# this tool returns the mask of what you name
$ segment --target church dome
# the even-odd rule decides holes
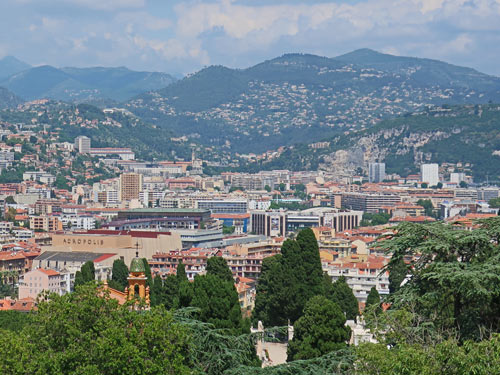
[[[133,273],[145,273],[145,267],[142,259],[137,257],[135,258],[133,258],[130,267],[130,272]]]

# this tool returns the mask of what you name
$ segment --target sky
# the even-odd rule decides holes
[[[400,55],[432,58],[474,68],[483,72],[500,76],[500,0],[251,0],[199,0],[195,1],[161,0],[0,0],[0,57],[11,55],[33,65],[49,64],[57,67],[72,66],[126,66],[134,70],[159,71],[180,75],[191,73],[209,65],[222,65],[238,68],[244,68],[286,53],[300,52],[332,57],[360,48],[369,48],[382,52]]]

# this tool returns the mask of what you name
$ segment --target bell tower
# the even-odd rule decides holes
[[[128,282],[128,288],[125,290],[128,294],[127,299],[129,300],[138,299],[145,300],[146,305],[150,305],[150,295],[149,286],[147,286],[147,278],[145,272],[145,267],[142,259],[140,259],[138,255],[138,251],[136,251],[136,257],[132,259],[131,265],[130,266],[129,277],[127,278]]]

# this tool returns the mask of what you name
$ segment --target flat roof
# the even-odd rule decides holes
[[[135,209],[131,209],[122,211],[120,212],[127,213],[209,213],[210,211],[206,209],[192,209],[172,208],[139,208]]]
[[[102,260],[106,259],[116,254],[106,253],[97,253],[80,251],[70,252],[48,251],[42,252],[42,254],[35,258],[35,260],[46,261],[57,261],[62,262],[66,261],[73,262],[81,262],[94,261],[102,257],[101,261]]]

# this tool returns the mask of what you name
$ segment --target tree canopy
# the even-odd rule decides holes
[[[296,240],[288,239],[283,243],[280,256],[274,256],[269,260],[264,260],[257,290],[253,321],[261,320],[265,326],[274,325],[285,325],[289,320],[293,323],[301,316],[305,305],[312,296],[324,294],[323,274],[317,241],[311,229],[303,229],[297,236]]]
[[[387,238],[380,246],[394,253],[387,268],[391,272],[401,266],[402,258],[410,261],[406,270],[409,276],[408,281],[400,288],[393,293],[390,300],[394,309],[405,309],[416,312],[424,321],[431,322],[439,331],[446,332],[453,336],[457,334],[460,340],[479,339],[500,330],[500,218],[494,217],[477,223],[477,228],[471,231],[448,224],[438,223],[419,225],[411,223],[402,223],[395,229],[395,234]]]
[[[287,361],[314,358],[345,347],[351,331],[349,327],[345,325],[345,317],[339,306],[325,297],[319,295],[311,298],[307,303],[304,309],[304,314],[294,323],[294,335],[292,341],[289,343],[287,352],[288,356]]]

